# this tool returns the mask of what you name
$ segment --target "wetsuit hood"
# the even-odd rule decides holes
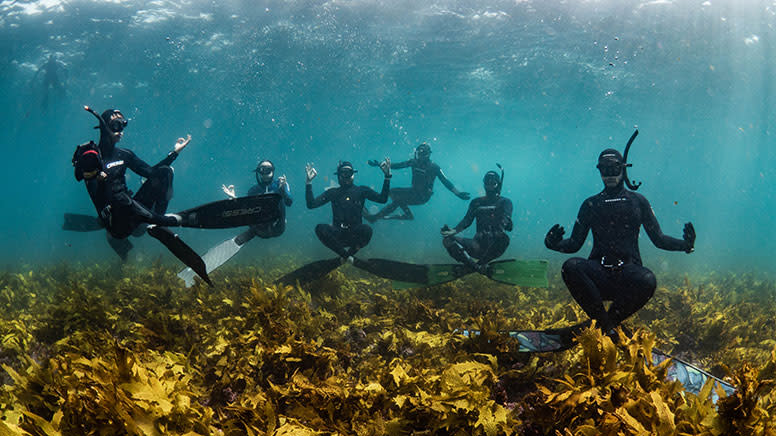
[[[414,155],[415,159],[423,162],[430,161],[431,148],[428,143],[423,142],[416,147]]]
[[[352,163],[348,161],[340,161],[337,167],[335,174],[338,178],[338,183],[342,186],[351,186],[354,180],[354,176],[357,171],[353,167]]]
[[[270,160],[264,159],[265,160],[260,160],[257,166],[254,170],[256,178],[258,184],[263,185],[269,185],[273,181],[275,166]]]

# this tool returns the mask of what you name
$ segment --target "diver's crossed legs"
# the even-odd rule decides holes
[[[613,329],[644,306],[653,295],[656,288],[656,278],[650,270],[640,265],[632,264],[626,264],[618,268],[608,268],[601,265],[599,261],[592,259],[585,259],[576,257],[567,260],[562,267],[562,276],[572,296],[588,315],[597,321],[602,330],[607,331]],[[604,306],[604,301],[613,301],[607,312]]]
[[[338,227],[328,224],[318,224],[315,228],[315,232],[321,242],[327,247],[344,259],[354,255],[362,248],[368,244],[372,236],[372,229],[367,225],[362,223],[352,226],[346,228]]]

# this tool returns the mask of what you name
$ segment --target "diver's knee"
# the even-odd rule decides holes
[[[561,269],[562,277],[573,276],[578,275],[582,273],[586,259],[581,258],[577,257],[573,257],[565,261]]]
[[[319,224],[315,226],[315,231],[316,235],[320,238],[325,235],[329,233],[329,226],[326,224]]]

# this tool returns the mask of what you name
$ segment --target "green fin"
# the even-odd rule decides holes
[[[518,260],[512,259],[510,260],[494,261],[489,264],[489,277],[495,281],[518,286],[531,287],[549,287],[547,275],[548,265],[548,260]]]
[[[495,281],[518,286],[531,287],[549,287],[547,276],[548,260],[522,260],[510,259],[490,262],[488,277]],[[452,281],[474,272],[473,268],[460,264],[432,264],[427,266],[427,276],[425,281],[419,280],[416,275],[411,279],[392,277],[386,277],[394,280],[393,289],[402,289],[440,284]]]
[[[280,218],[280,207],[281,195],[273,193],[253,196],[241,197],[212,202],[177,213],[182,217],[182,227],[207,228],[211,229],[239,227],[271,222]]]

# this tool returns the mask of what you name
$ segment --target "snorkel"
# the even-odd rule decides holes
[[[85,110],[93,115],[98,119],[100,125],[94,128],[99,128],[101,132],[100,136],[99,145],[100,150],[107,155],[111,154],[115,146],[115,143],[118,142],[117,133],[110,127],[108,122],[101,116],[88,106],[84,106],[84,110]],[[120,113],[120,111],[113,111]]]
[[[630,190],[636,191],[640,187],[642,183],[633,181],[630,180],[627,174],[627,168],[632,166],[632,164],[627,163],[628,156],[630,148],[632,144],[639,132],[637,128],[628,141],[625,148],[623,156],[623,178],[625,183]]]
[[[98,114],[91,108],[87,105],[86,106],[85,104],[84,109],[85,110],[93,115],[98,119],[99,123],[99,127],[101,131],[109,135],[113,135],[114,133],[100,115]]]
[[[504,177],[504,170],[501,164],[500,163],[496,163],[496,166],[501,170],[500,179],[498,191],[498,195],[500,196],[503,185]]]

